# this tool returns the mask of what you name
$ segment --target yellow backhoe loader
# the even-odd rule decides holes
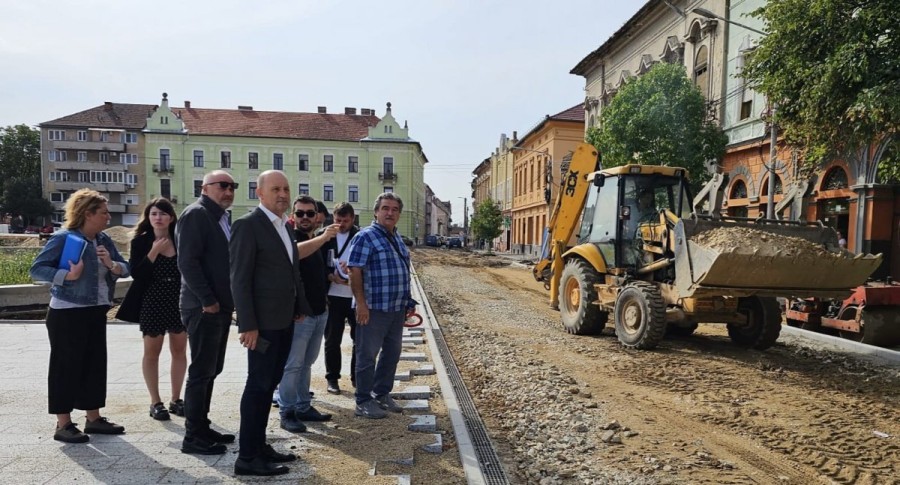
[[[734,344],[763,350],[774,344],[781,330],[781,311],[776,297],[845,298],[879,266],[882,255],[851,255],[839,249],[836,231],[818,224],[725,217],[716,213],[702,214],[699,208],[706,199],[709,207],[720,207],[725,178],[717,174],[695,199],[691,198],[687,171],[681,168],[632,164],[599,171],[599,156],[593,145],[583,144],[576,149],[552,211],[542,257],[533,269],[535,278],[550,290],[551,306],[559,310],[565,330],[574,334],[594,334],[602,331],[611,315],[619,341],[628,348],[651,349],[669,333],[688,335],[701,323],[725,323]],[[567,247],[577,228],[577,245]]]

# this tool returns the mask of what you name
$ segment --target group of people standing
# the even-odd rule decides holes
[[[31,266],[32,279],[51,284],[51,301],[47,321],[51,350],[48,385],[50,414],[57,414],[56,441],[84,444],[92,433],[122,434],[125,428],[99,415],[106,398],[106,314],[112,304],[116,278],[131,276],[135,279],[116,316],[120,319],[139,323],[144,339],[143,372],[150,396],[150,417],[166,421],[173,414],[185,417],[184,454],[224,454],[236,436],[214,430],[209,419],[214,383],[224,367],[228,334],[236,313],[240,344],[247,349],[248,376],[240,403],[239,453],[233,469],[237,475],[276,475],[289,472],[284,464],[297,459],[293,454],[279,452],[266,442],[265,433],[274,392],[279,406],[281,427],[292,432],[306,432],[305,421],[327,421],[333,417],[312,407],[311,368],[325,339],[327,393],[340,394],[341,342],[347,321],[354,341],[350,378],[356,389],[356,416],[379,419],[402,409],[389,397],[400,354],[403,321],[417,306],[410,293],[410,255],[396,228],[403,201],[393,193],[383,193],[375,200],[373,225],[357,230],[353,206],[344,202],[333,208],[334,223],[320,228],[328,209],[307,195],[293,199],[292,220],[285,216],[292,203],[287,176],[277,169],[264,172],[257,179],[258,208],[231,223],[229,213],[238,185],[227,171],[217,170],[204,176],[200,198],[177,216],[171,203],[162,197],[149,201],[135,230],[128,262],[124,260],[103,230],[110,220],[106,199],[96,191],[82,188],[67,199],[65,229],[53,235]],[[167,407],[159,395],[159,357],[167,333],[172,356],[171,399]],[[60,261],[67,238],[74,233],[89,243],[79,261]],[[83,433],[71,419],[72,409],[86,409],[87,418]],[[190,368],[185,355],[188,345],[191,353]],[[187,371],[183,400],[179,395]]]

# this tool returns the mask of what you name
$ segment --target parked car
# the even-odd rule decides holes
[[[462,239],[458,237],[453,237],[449,239],[447,244],[448,248],[462,248]]]
[[[439,247],[440,245],[440,241],[439,236],[435,235],[431,234],[433,235],[426,235],[425,238],[425,244],[426,246],[435,247]]]

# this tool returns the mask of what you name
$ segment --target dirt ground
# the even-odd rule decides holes
[[[664,483],[783,483],[800,484],[819,483],[900,484],[900,372],[897,367],[885,367],[817,349],[779,344],[764,352],[740,349],[731,344],[723,326],[702,325],[692,337],[665,340],[655,351],[628,351],[618,343],[608,324],[602,335],[591,337],[567,335],[562,328],[558,313],[549,309],[547,293],[532,277],[529,269],[509,265],[503,260],[454,251],[420,250],[414,254],[415,264],[455,357],[466,345],[456,337],[477,338],[480,334],[518,350],[494,358],[551,365],[572,378],[593,403],[586,407],[606,421],[614,419],[639,433],[619,444],[603,443],[584,461],[591,467],[616,469]],[[509,438],[511,413],[501,408],[503,399],[491,393],[492,381],[485,378],[480,363],[455,358],[514,482],[532,482],[516,472],[529,460]],[[486,301],[517,307],[518,321],[484,317]],[[465,290],[487,284],[497,290],[486,294]],[[453,332],[453,322],[465,322],[465,331]],[[604,432],[594,428],[588,433],[595,436]]]

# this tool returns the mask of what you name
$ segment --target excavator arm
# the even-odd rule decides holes
[[[535,280],[544,282],[551,292],[551,307],[558,307],[559,284],[564,263],[562,256],[581,219],[588,192],[591,185],[588,175],[599,169],[599,158],[597,149],[592,145],[584,143],[577,146],[558,193],[548,225],[548,233],[544,251],[533,269]]]

